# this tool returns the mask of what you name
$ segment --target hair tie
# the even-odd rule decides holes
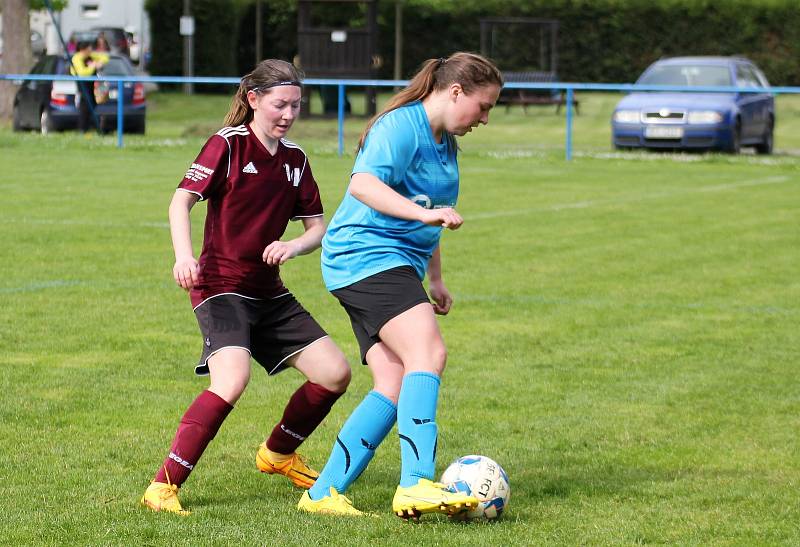
[[[446,63],[447,59],[443,57],[440,57],[438,60],[438,66],[437,68],[442,66]]]

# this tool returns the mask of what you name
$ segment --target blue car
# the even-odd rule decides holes
[[[648,148],[663,149],[714,149],[737,154],[742,146],[752,146],[760,154],[772,154],[775,122],[774,96],[768,91],[769,84],[761,71],[750,60],[740,57],[677,57],[661,59],[652,64],[635,83],[642,85],[683,86],[694,87],[726,86],[753,89],[755,92],[725,93],[683,91],[679,92],[634,92],[623,98],[617,105],[612,117],[612,141],[616,149]]]
[[[13,127],[14,131],[37,130],[45,134],[50,132],[76,128],[79,116],[77,82],[73,80],[23,80],[14,99],[13,110]],[[140,83],[124,82],[123,87],[123,131],[140,134],[145,132],[146,100],[144,85]],[[95,110],[101,130],[106,132],[116,130],[117,120],[117,95],[118,91],[116,82],[83,82],[92,87],[97,103]],[[69,64],[64,58],[54,55],[44,55],[31,70],[31,74],[69,74]],[[134,71],[130,62],[125,56],[111,55],[107,64],[103,67],[102,74],[108,77],[115,76],[134,76]]]

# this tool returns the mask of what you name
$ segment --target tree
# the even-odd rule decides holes
[[[26,73],[31,68],[32,56],[30,37],[30,27],[29,14],[30,4],[29,0],[1,0],[3,21],[2,30],[3,53],[0,62],[0,72],[14,74]],[[8,80],[0,80],[0,119],[10,120],[13,110],[13,100],[18,86]]]

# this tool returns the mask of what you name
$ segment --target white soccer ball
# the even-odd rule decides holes
[[[450,464],[443,473],[440,482],[454,490],[469,493],[476,497],[479,501],[478,507],[459,514],[458,517],[466,519],[493,519],[499,517],[507,506],[510,498],[510,484],[507,474],[499,464],[486,456],[476,455],[468,455],[459,458]]]

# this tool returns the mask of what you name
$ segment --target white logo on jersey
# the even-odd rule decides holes
[[[424,208],[428,209],[432,209],[432,202],[430,197],[424,194],[417,194],[419,195],[411,196],[410,200]]]
[[[257,174],[258,172],[252,162],[250,162],[243,168],[242,172],[244,173]]]
[[[206,178],[210,175],[215,171],[204,166],[192,162],[191,167],[190,167],[185,176],[185,178],[193,182],[201,181]]]
[[[300,168],[296,168],[292,169],[288,164],[284,163],[284,167],[286,174],[288,182],[292,182],[294,187],[299,186],[300,180]]]

